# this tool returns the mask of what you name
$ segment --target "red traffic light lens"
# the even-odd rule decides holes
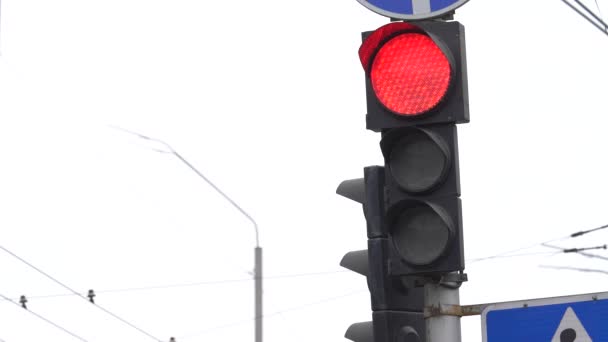
[[[452,73],[450,62],[444,53],[430,37],[421,33],[411,32],[398,35],[386,42],[378,51],[372,63],[371,70],[371,80],[374,91],[378,99],[386,108],[399,115],[406,116],[414,116],[422,114],[432,109],[439,104],[447,92],[452,78]]]

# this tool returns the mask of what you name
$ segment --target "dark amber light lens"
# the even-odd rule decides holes
[[[410,193],[419,193],[431,190],[443,181],[450,167],[450,158],[448,148],[441,138],[438,137],[434,138],[426,132],[421,130],[412,130],[393,146],[388,159],[388,163],[392,176],[402,189]]]

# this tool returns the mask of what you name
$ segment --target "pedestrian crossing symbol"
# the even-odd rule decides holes
[[[571,307],[568,307],[565,312],[555,333],[551,341],[552,342],[593,342],[589,335]]]

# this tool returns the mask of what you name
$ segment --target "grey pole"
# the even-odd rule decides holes
[[[259,233],[258,226],[254,219],[248,214],[233,200],[229,197],[203,174],[191,164],[167,143],[161,140],[144,135],[116,126],[109,126],[111,127],[139,137],[142,139],[158,142],[166,147],[169,151],[154,149],[156,152],[173,154],[176,157],[210,185],[215,190],[229,202],[254,225],[256,243],[254,251],[254,269],[253,273],[255,297],[255,342],[262,342],[263,323],[262,296],[262,249],[259,244]]]
[[[262,267],[262,247],[255,247],[255,267],[254,271],[255,287],[255,342],[262,342],[263,323],[262,296],[262,276],[263,272]]]
[[[453,315],[437,315],[426,318],[427,342],[461,342],[461,332],[460,317]],[[426,284],[424,288],[425,296],[425,307],[439,307],[442,305],[459,305],[459,286],[449,287],[439,284]]]

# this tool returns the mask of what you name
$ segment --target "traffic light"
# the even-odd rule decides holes
[[[457,132],[455,124],[469,122],[464,26],[457,22],[433,21],[423,21],[415,23],[393,22],[372,32],[363,33],[363,42],[359,50],[359,56],[366,75],[367,112],[367,129],[382,132],[380,145],[385,163],[385,224],[392,275],[411,275],[438,278],[451,272],[464,270],[464,259],[459,176]]]
[[[367,223],[368,249],[359,251],[349,252],[342,258],[341,266],[366,276],[367,281],[371,296],[371,305],[373,312],[373,321],[352,324],[344,336],[356,342],[424,342],[426,333],[423,312],[424,303],[423,288],[414,286],[407,278],[391,276],[390,272],[389,241],[386,235],[384,202],[385,172],[383,167],[376,166],[364,168],[364,178],[344,181],[337,189],[337,193],[362,204]]]
[[[458,156],[457,124],[469,122],[464,26],[457,22],[434,21],[392,22],[372,32],[364,32],[359,55],[365,73],[367,105],[366,127],[381,134],[380,146],[384,159],[384,166],[365,167],[363,179],[343,181],[337,189],[337,193],[362,204],[367,224],[368,250],[347,253],[341,262],[342,266],[366,276],[371,298],[374,321],[354,324],[346,331],[346,337],[357,342],[422,342],[426,340],[425,320],[423,316],[424,302],[423,284],[458,283],[466,280],[464,274],[464,254]]]

